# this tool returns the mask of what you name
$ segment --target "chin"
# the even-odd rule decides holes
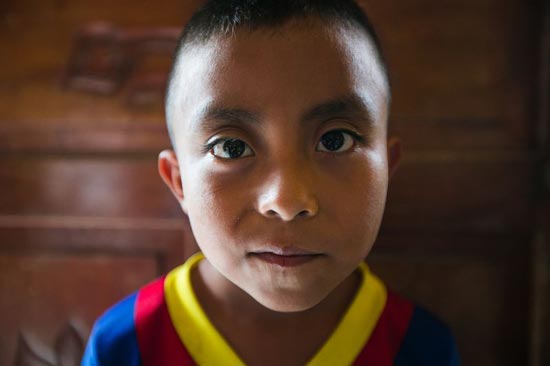
[[[252,296],[256,301],[266,308],[276,312],[286,313],[306,311],[318,305],[325,297],[312,297],[292,295],[285,295],[276,296],[278,295],[265,296]]]

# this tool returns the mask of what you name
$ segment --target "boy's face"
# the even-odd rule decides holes
[[[188,215],[197,243],[216,272],[220,284],[232,282],[266,307],[276,311],[299,311],[315,306],[349,276],[369,252],[377,235],[384,209],[388,180],[388,148],[386,130],[388,90],[368,37],[358,30],[312,22],[306,25],[290,24],[276,31],[239,31],[233,36],[190,47],[183,52],[168,110],[177,146],[177,161],[169,151],[160,155],[160,171]]]

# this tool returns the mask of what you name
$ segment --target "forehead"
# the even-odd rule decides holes
[[[339,99],[353,95],[360,99],[367,106],[371,118],[385,124],[387,116],[388,87],[374,48],[369,38],[362,30],[351,27],[323,24],[320,20],[304,23],[290,23],[278,29],[262,29],[251,32],[238,30],[232,36],[216,37],[203,44],[188,45],[183,49],[175,72],[167,109],[169,121],[175,131],[182,125],[193,125],[201,111],[211,105],[241,109],[261,115],[292,119],[312,107],[325,101]]]

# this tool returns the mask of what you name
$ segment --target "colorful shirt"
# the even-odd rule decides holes
[[[186,366],[190,365],[213,366],[234,366],[245,365],[206,316],[195,295],[191,284],[190,273],[203,257],[199,252],[166,276],[147,285],[108,310],[97,320],[89,340],[82,362],[82,366]],[[457,350],[449,329],[428,312],[388,290],[380,280],[370,272],[366,264],[361,264],[359,268],[363,277],[359,290],[340,322],[329,338],[308,364],[314,366],[362,365],[377,366],[454,366],[459,364]]]

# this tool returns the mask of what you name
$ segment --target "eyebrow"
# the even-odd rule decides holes
[[[348,95],[326,101],[312,108],[301,117],[301,121],[308,122],[319,120],[326,120],[337,116],[346,117],[350,117],[367,121],[367,122],[372,123],[373,119],[373,112],[367,103],[358,95],[354,93]]]
[[[196,113],[193,119],[193,125],[199,126],[204,129],[214,129],[223,123],[232,124],[239,124],[243,123],[248,124],[257,124],[261,122],[261,116],[257,113],[238,108],[232,108],[218,105],[212,102],[209,102]]]
[[[358,95],[353,93],[348,95],[325,101],[311,108],[300,116],[300,121],[304,123],[327,120],[336,117],[348,117],[364,121],[370,124],[373,122],[373,113],[368,104]],[[210,102],[200,109],[193,119],[197,124],[206,129],[215,128],[221,123],[234,124],[261,124],[262,120],[262,116],[258,113],[239,108],[235,108],[227,107]]]

